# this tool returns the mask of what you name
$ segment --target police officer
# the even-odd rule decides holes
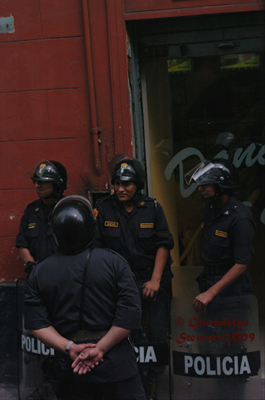
[[[59,251],[39,263],[31,273],[27,282],[25,297],[25,325],[38,339],[62,353],[68,354],[75,362],[73,366],[75,373],[72,374],[71,390],[64,394],[59,394],[61,399],[70,400],[88,399],[93,400],[131,400],[135,399],[144,400],[145,396],[138,372],[135,352],[127,338],[131,329],[138,328],[141,319],[140,296],[131,271],[125,259],[110,250],[91,248],[95,232],[95,220],[92,208],[88,200],[81,196],[68,196],[59,201],[54,209],[52,220],[52,228]],[[87,343],[80,346],[80,342]]]
[[[134,342],[147,341],[167,343],[167,337],[170,317],[169,302],[170,304],[172,272],[170,268],[171,262],[170,251],[174,244],[162,207],[156,200],[141,193],[145,180],[145,172],[141,163],[133,157],[117,155],[110,163],[111,177],[115,193],[102,199],[98,203],[96,208],[97,222],[97,231],[95,245],[100,247],[109,248],[121,254],[128,262],[141,289],[143,318],[142,319],[142,332],[141,336],[134,334]],[[145,386],[148,396],[153,384],[155,373],[149,368]]]
[[[254,251],[252,246],[252,242],[256,227],[254,219],[250,210],[235,197],[239,187],[239,180],[236,167],[230,161],[223,159],[214,159],[211,161],[206,161],[201,163],[187,174],[185,178],[188,184],[194,182],[198,184],[198,189],[206,202],[203,214],[202,229],[202,257],[204,269],[197,279],[199,286],[200,294],[194,298],[193,309],[200,314],[206,312],[206,307],[213,299],[217,300],[225,296],[247,295],[252,293],[252,286],[249,272],[247,270],[247,265],[250,261]]]
[[[36,261],[39,261],[58,250],[53,238],[50,224],[52,212],[55,205],[63,196],[63,192],[67,187],[67,173],[65,167],[60,163],[56,161],[44,161],[37,166],[32,178],[39,199],[29,204],[26,208],[22,217],[18,234],[16,240],[16,247],[19,248],[19,253],[26,266],[25,272],[30,273],[34,266]]]

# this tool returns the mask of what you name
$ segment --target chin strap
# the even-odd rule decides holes
[[[214,205],[216,206],[219,199],[221,195],[225,194],[225,189],[224,189],[217,185],[215,185],[215,194],[212,198],[211,200]]]

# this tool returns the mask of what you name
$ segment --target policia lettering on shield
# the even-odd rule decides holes
[[[48,160],[50,161],[42,161],[36,168],[31,178],[34,184],[39,199],[29,204],[26,208],[22,217],[18,234],[16,240],[16,247],[19,248],[19,253],[25,264],[25,272],[29,274],[35,266],[35,263],[54,253],[57,249],[51,230],[51,217],[54,206],[63,196],[63,192],[67,189],[67,173],[65,168],[60,162]]]
[[[111,250],[92,248],[95,233],[96,223],[90,202],[82,196],[69,196],[60,200],[54,208],[52,219],[52,229],[59,250],[35,266],[27,281],[25,296],[25,327],[30,330],[37,339],[58,351],[58,357],[70,361],[70,373],[68,378],[60,384],[61,388],[57,396],[62,400],[146,400],[138,371],[135,352],[127,337],[131,330],[139,327],[141,318],[140,295],[129,266],[125,259]],[[56,378],[52,376],[50,382]]]
[[[202,257],[204,269],[197,279],[199,286],[200,294],[194,299],[193,306],[194,310],[199,313],[204,313],[208,304],[214,299],[217,299],[223,296],[230,297],[238,295],[247,295],[252,293],[252,288],[250,275],[247,269],[247,265],[250,261],[254,250],[252,246],[252,242],[256,227],[254,219],[250,210],[235,197],[239,187],[239,179],[237,169],[230,161],[223,159],[214,159],[211,161],[205,161],[186,174],[185,179],[188,184],[197,183],[199,192],[206,202],[203,214],[202,227]]]
[[[145,180],[145,172],[142,164],[137,160],[127,155],[122,154],[114,157],[111,161],[109,167],[111,175],[111,181],[114,186],[114,193],[100,200],[96,206],[97,230],[95,246],[111,249],[121,254],[128,262],[138,284],[142,297],[142,310],[143,314],[141,331],[135,332],[133,338],[134,342],[148,342],[166,343],[170,318],[171,281],[173,276],[170,266],[172,262],[170,251],[174,245],[164,212],[161,206],[156,200],[141,193]],[[147,395],[155,391],[153,385],[157,372],[155,368],[148,368],[148,372],[140,368]],[[147,398],[154,398],[153,394]]]

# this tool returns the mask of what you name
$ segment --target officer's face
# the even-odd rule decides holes
[[[211,184],[207,185],[200,185],[198,188],[199,191],[202,197],[206,200],[211,200],[215,195],[215,186],[214,184]]]
[[[53,192],[54,188],[52,183],[50,182],[48,182],[34,181],[35,188],[38,196],[41,199],[46,199],[50,198]]]
[[[135,183],[133,182],[127,182],[115,180],[114,185],[114,189],[117,197],[119,201],[126,203],[131,201],[137,189],[137,187]]]

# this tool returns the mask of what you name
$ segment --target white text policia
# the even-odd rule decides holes
[[[248,359],[247,355],[243,355],[241,359],[237,355],[233,356],[227,356],[223,357],[216,356],[215,360],[211,359],[211,357],[205,356],[207,357],[198,356],[194,358],[188,355],[184,355],[184,368],[185,374],[189,375],[193,372],[198,376],[204,376],[202,375],[211,376],[219,376],[223,375],[227,376],[234,375],[240,375],[251,374],[251,370]]]

